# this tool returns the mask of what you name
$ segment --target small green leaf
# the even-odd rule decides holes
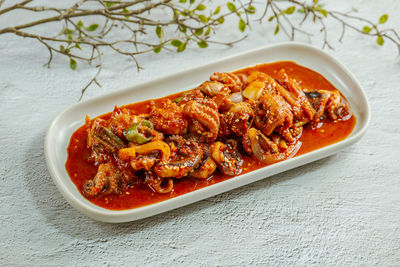
[[[159,46],[155,48],[152,50],[156,53],[160,53],[162,49],[163,48]]]
[[[186,33],[187,29],[187,27],[183,25],[180,25],[179,27],[179,31],[184,32],[182,33]]]
[[[171,45],[176,46],[174,47],[178,47],[182,45],[182,42],[179,40],[175,40],[177,39],[171,41]]]
[[[71,53],[70,52],[70,48],[66,48],[64,52],[67,54]]]
[[[268,18],[268,20],[269,22],[273,20],[275,17],[276,16],[272,16]]]
[[[313,0],[314,4],[317,4],[318,2],[318,0]]]
[[[327,10],[323,9],[320,9],[319,12],[321,14],[325,17],[329,16],[328,15],[328,14]]]
[[[218,6],[217,7],[213,13],[215,15],[216,15],[220,12],[221,8],[222,7]]]
[[[196,29],[195,32],[196,35],[198,36],[202,35],[203,31],[203,28],[199,28],[201,29]]]
[[[382,36],[378,36],[376,41],[378,45],[382,45],[381,46],[384,44],[384,40]]]
[[[290,7],[286,9],[285,13],[288,14],[293,14],[296,8],[295,6],[290,6]]]
[[[82,50],[81,45],[80,47],[79,43],[76,43],[75,46],[77,48],[81,50]]]
[[[195,1],[196,0],[190,0],[190,4],[193,4]]]
[[[243,32],[244,32],[244,31],[246,27],[246,23],[241,19],[240,18],[238,26],[240,31]]]
[[[196,11],[197,10],[201,11],[206,9],[206,6],[204,4],[200,4],[196,7]]]
[[[305,12],[304,8],[301,8],[296,11],[300,13],[305,13]]]
[[[221,17],[217,19],[217,22],[220,24],[224,23],[224,17],[221,16]]]
[[[205,33],[203,34],[206,36],[208,36],[209,35],[211,31],[211,27],[208,27]]]
[[[74,30],[70,29],[66,28],[68,29],[64,29],[64,34],[71,34],[75,32]]]
[[[368,26],[364,26],[362,30],[363,32],[369,34],[367,33],[371,33],[370,32],[372,29]]]
[[[199,15],[199,18],[201,22],[206,23],[208,22],[208,18],[204,15]]]
[[[207,41],[206,43],[203,39],[202,41],[200,41],[197,43],[200,48],[204,48],[208,47]]]
[[[279,28],[279,24],[277,24],[275,29],[274,34],[275,35],[279,32],[280,26]]]
[[[129,13],[129,10],[128,9],[124,7],[122,11],[124,13]]]
[[[183,43],[178,47],[177,52],[183,52],[186,48],[186,43]]]
[[[67,37],[67,39],[71,41],[72,39],[73,41],[73,38],[71,34],[68,34]]]
[[[164,33],[162,29],[158,24],[157,27],[155,29],[156,34],[160,40],[161,39],[162,39],[164,35]]]
[[[186,0],[179,0],[180,3],[186,3],[188,1]]]
[[[92,24],[85,29],[88,31],[95,31],[97,29],[99,25],[97,24]]]
[[[63,52],[65,51],[65,49],[64,45],[60,45],[60,51]]]
[[[123,8],[122,12],[125,13],[129,13],[130,12],[127,8]],[[129,19],[129,15],[126,15],[125,18]]]
[[[233,2],[228,2],[227,5],[228,9],[232,12],[235,12],[237,9],[235,5],[236,4],[231,3]]]
[[[178,11],[174,11],[174,19],[177,20],[175,19],[179,18],[179,12]]]
[[[382,15],[379,19],[379,23],[381,24],[384,24],[388,19],[388,14],[386,14]]]
[[[83,23],[80,19],[77,24],[78,27],[81,28],[85,25]]]
[[[111,7],[115,4],[114,3],[110,2],[105,2],[107,8]]]
[[[253,14],[255,14],[256,10],[257,9],[253,6],[249,6],[247,9],[248,13]]]
[[[77,66],[77,64],[76,60],[75,60],[72,58],[70,58],[70,67],[72,70],[76,70]]]

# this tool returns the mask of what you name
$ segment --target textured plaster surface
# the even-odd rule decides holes
[[[166,213],[138,221],[124,224],[109,224],[93,221],[72,208],[57,190],[46,168],[43,149],[45,132],[51,121],[61,110],[76,102],[82,87],[95,71],[82,63],[76,72],[71,71],[65,59],[56,57],[50,70],[42,66],[48,53],[37,41],[19,39],[11,35],[0,36],[0,240],[0,265],[114,265],[204,265],[263,265],[284,266],[291,265],[340,266],[400,266],[400,260],[400,65],[395,46],[388,44],[380,48],[370,39],[348,32],[342,44],[335,42],[340,34],[340,27],[328,22],[335,50],[328,51],[350,68],[366,90],[372,109],[372,119],[369,130],[359,143],[335,155],[212,198]],[[205,50],[195,48],[180,54],[164,52],[158,55],[148,54],[139,59],[145,69],[138,73],[128,59],[107,53],[101,81],[103,88],[90,88],[84,99],[129,85],[236,53],[286,39],[282,34],[272,38],[273,25],[256,25],[247,39],[231,48],[212,46]],[[358,12],[373,19],[385,12],[390,12],[390,25],[400,31],[400,1],[335,1],[336,8],[344,10],[363,4]],[[18,13],[0,24],[34,18]],[[226,30],[222,35],[233,40],[237,35]],[[316,39],[312,42],[319,47],[320,42]]]

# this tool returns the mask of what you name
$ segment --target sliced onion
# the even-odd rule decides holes
[[[260,98],[265,87],[265,83],[264,83],[260,81],[254,81],[250,83],[249,83],[243,92],[243,96],[249,99],[256,100],[257,100]]]
[[[267,158],[264,151],[261,147],[258,140],[257,139],[257,131],[255,128],[251,128],[250,130],[249,128],[249,135],[251,146],[253,153],[258,160],[264,163],[267,163]]]
[[[212,97],[216,95],[224,88],[224,84],[216,81],[207,81],[203,83],[198,87],[203,93],[204,93]]]
[[[243,97],[241,92],[235,92],[237,93],[230,94],[228,98],[234,103],[238,103],[243,102]]]
[[[296,154],[300,148],[302,144],[302,142],[301,141],[297,141],[295,145],[291,146],[288,148],[288,152],[289,154],[287,158],[291,158],[296,155]]]

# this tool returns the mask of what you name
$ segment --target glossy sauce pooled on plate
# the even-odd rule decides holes
[[[136,208],[172,198],[229,179],[235,179],[235,176],[338,142],[349,136],[355,126],[356,120],[347,101],[341,93],[322,76],[314,71],[291,62],[278,62],[251,67],[231,73],[215,73],[205,82],[195,89],[154,100],[150,100],[115,108],[112,113],[105,114],[94,119],[86,118],[86,124],[81,127],[72,135],[68,149],[66,169],[70,177],[84,197],[95,204],[108,209],[117,210]]]

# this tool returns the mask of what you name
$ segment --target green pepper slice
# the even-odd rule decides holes
[[[138,123],[134,124],[133,126],[129,128],[124,130],[123,133],[125,137],[128,141],[134,141],[139,144],[143,144],[148,142],[153,138],[151,137],[148,138],[143,135],[143,134],[138,132],[138,128],[141,126],[144,126],[151,129],[154,129],[154,127],[152,123],[150,121],[146,120],[143,120]]]

